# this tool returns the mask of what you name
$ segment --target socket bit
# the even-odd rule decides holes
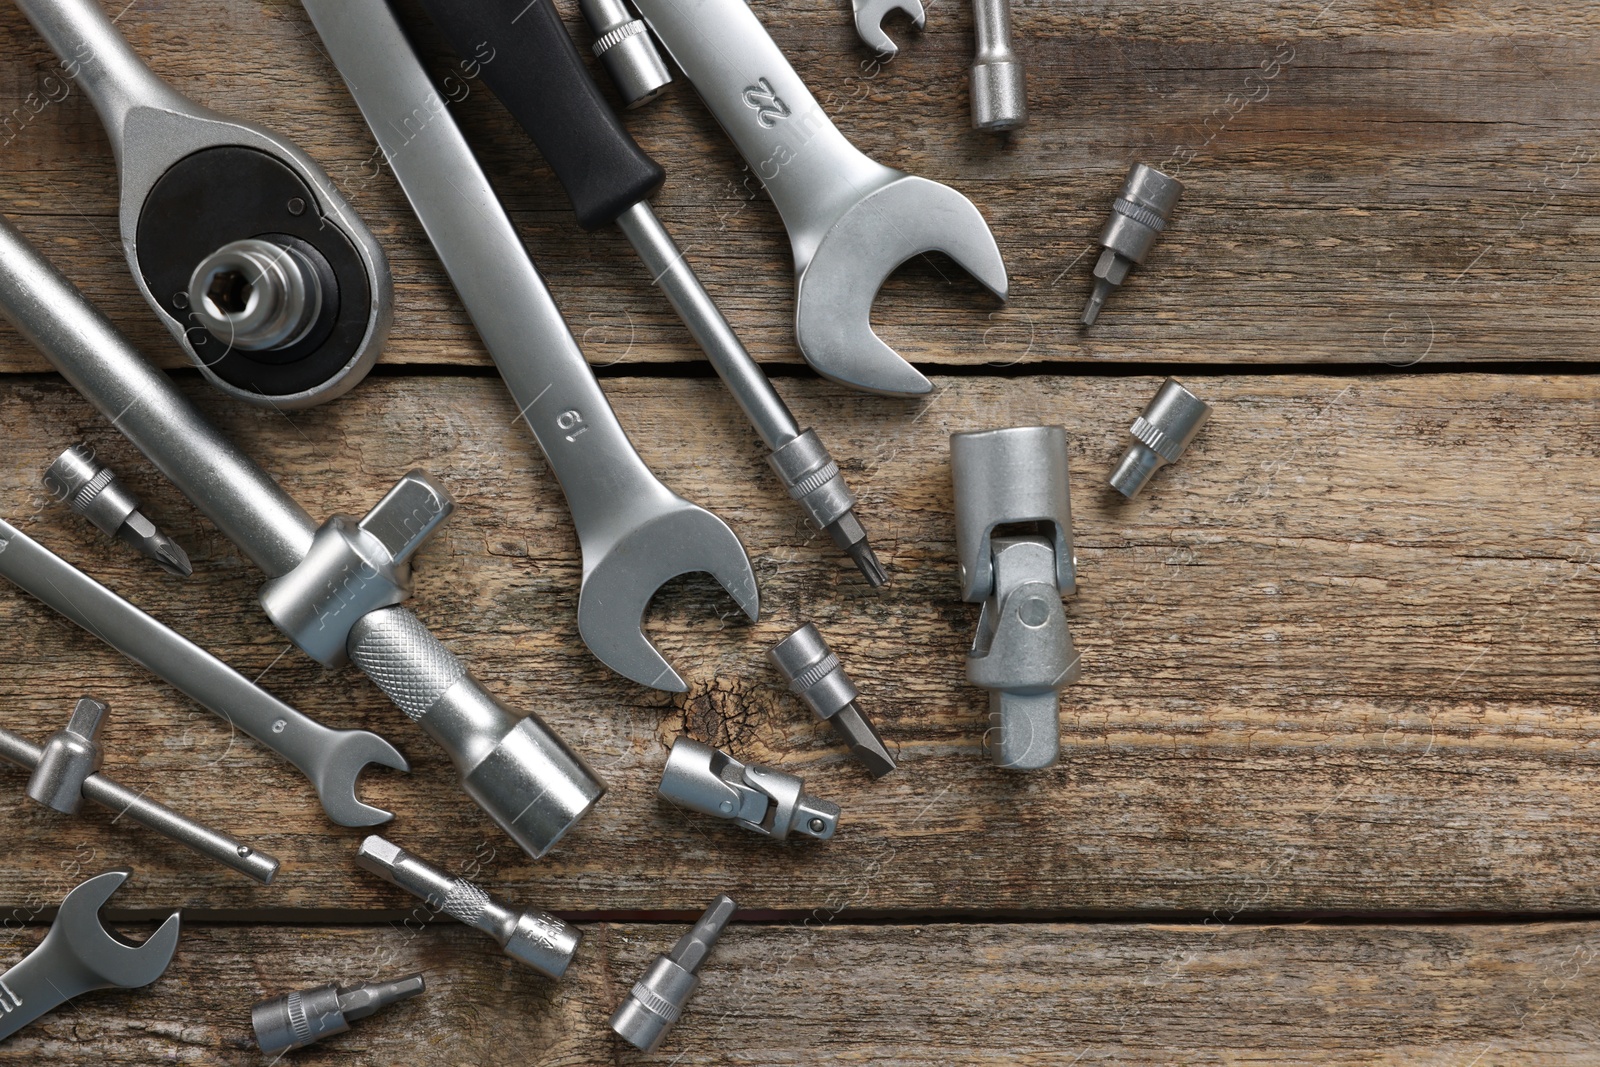
[[[85,696],[77,702],[66,726],[48,739],[26,787],[26,795],[38,803],[64,814],[75,814],[82,806],[84,781],[99,771],[103,763],[104,751],[97,738],[109,710],[107,704]]]
[[[723,894],[716,897],[690,931],[681,938],[670,952],[659,955],[632,988],[627,1000],[617,1008],[610,1020],[611,1029],[637,1048],[647,1053],[656,1051],[678,1019],[699,983],[697,972],[711,952],[736,909],[734,899]]]
[[[106,466],[98,461],[92,448],[86,444],[77,444],[61,453],[43,475],[43,485],[57,498],[109,535],[119,538],[175,576],[186,577],[192,575],[192,566],[185,552],[139,510],[140,502]]]
[[[971,68],[970,106],[973,128],[1001,132],[1021,128],[1027,124],[1026,88],[1023,65],[1013,49],[1010,0],[973,0],[976,45],[974,62]]]
[[[1113,201],[1111,213],[1099,240],[1104,249],[1094,269],[1094,288],[1082,316],[1082,325],[1094,324],[1109,294],[1123,284],[1135,264],[1142,264],[1165,227],[1183,190],[1180,181],[1144,164],[1136,163],[1130,168],[1119,196]]]
[[[647,27],[627,6],[625,0],[580,0],[580,8],[596,37],[591,51],[602,61],[627,109],[636,108],[657,98],[672,79]]]
[[[371,1015],[382,1008],[425,992],[424,976],[419,973],[395,980],[363,983],[347,987],[331,984],[295,991],[259,1002],[252,1007],[252,1023],[259,1047],[267,1054],[286,1052],[305,1047],[324,1038],[349,1031],[351,1023]]]
[[[497,900],[476,884],[448,874],[375,834],[363,840],[356,858],[357,865],[424,900],[429,906],[493,937],[509,956],[550,977],[558,978],[564,973],[575,954],[583,934],[575,927],[546,913],[530,909],[518,910]]]
[[[843,670],[838,658],[830,649],[813,624],[807,623],[768,651],[768,658],[785,678],[793,692],[800,696],[817,718],[829,723],[845,741],[875,779],[896,770],[896,762],[874,727],[856,703],[859,693]]]
[[[1109,484],[1129,499],[1134,498],[1159,468],[1178,460],[1210,417],[1212,409],[1170,376],[1130,428],[1134,441],[1109,479]]]

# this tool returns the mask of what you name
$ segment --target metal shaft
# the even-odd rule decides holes
[[[209,424],[167,376],[148,363],[83,294],[6,221],[0,217],[0,311],[50,363],[272,579],[291,571],[309,553],[318,527],[311,517],[263,470]],[[352,636],[351,659],[407,714],[445,747],[461,771],[465,790],[532,857],[542,856],[605,793],[604,783],[535,715],[516,720],[407,609],[392,606],[365,616]]]
[[[102,774],[94,774],[85,779],[82,789],[84,796],[182,844],[263,884],[271,884],[279,866],[278,860],[220,832],[208,828],[146,797],[140,792],[121,785]],[[0,758],[30,769],[36,767],[42,757],[42,749],[16,734],[0,729]]]

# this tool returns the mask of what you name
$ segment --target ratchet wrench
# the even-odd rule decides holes
[[[368,762],[409,772],[407,760],[387,741],[370,731],[329,729],[268,693],[218,659],[147,614],[8,523],[0,519],[0,574],[27,592],[292,763],[311,781],[329,818],[339,825],[365,827],[388,822],[392,814],[359,801],[355,792],[356,782]]]
[[[582,551],[583,572],[578,609],[579,632],[588,648],[613,671],[647,686],[683,693],[689,687],[643,633],[643,616],[654,593],[670,578],[694,571],[710,573],[753,621],[759,614],[759,595],[753,570],[742,543],[719,517],[677,495],[660,482],[635,451],[518,234],[391,10],[380,0],[302,0],[322,40],[365,117],[520,410],[565,492]]]
[[[255,124],[223,116],[184,97],[155,75],[130,48],[95,0],[16,0],[17,5],[60,59],[63,70],[81,85],[102,119],[120,169],[120,227],[124,251],[140,291],[178,343],[213,385],[237,399],[281,409],[302,408],[337,397],[359,382],[377,360],[392,319],[392,281],[383,251],[319,166],[290,141]]]

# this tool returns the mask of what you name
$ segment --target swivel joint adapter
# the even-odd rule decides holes
[[[324,666],[339,667],[349,662],[348,648],[354,623],[372,611],[401,604],[410,594],[410,560],[451,513],[455,504],[449,494],[423,470],[410,471],[362,520],[335,514],[316,531],[309,552],[295,568],[262,586],[259,598],[269,618],[305,652]]]
[[[859,693],[844,671],[837,656],[833,653],[813,624],[808,623],[768,651],[768,657],[817,718],[829,723],[844,740],[875,779],[896,769],[896,763],[876,730],[857,703]]]
[[[991,755],[997,767],[1014,770],[1046,769],[1056,764],[1060,748],[1058,691],[1078,678],[1080,665],[1067,628],[1062,596],[1075,593],[1075,560],[1072,553],[1066,434],[1059,425],[958,433],[951,436],[957,544],[964,601],[984,604],[966,669],[970,683],[990,691]],[[1005,536],[995,536],[998,527],[1009,527]]]
[[[611,1029],[637,1048],[647,1053],[656,1051],[680,1016],[699,983],[697,972],[716,944],[724,928],[735,912],[736,905],[732,897],[722,894],[716,897],[690,931],[683,936],[669,953],[658,955],[644,974],[634,984],[626,1001],[616,1009],[610,1021]]]
[[[1129,499],[1135,498],[1158,469],[1179,459],[1209,418],[1212,409],[1170,376],[1129,429],[1134,441],[1109,479],[1109,484]]]
[[[490,935],[510,957],[551,978],[561,978],[576,953],[582,934],[577,928],[542,911],[515,908],[498,900],[471,881],[450,875],[376,834],[363,840],[355,860],[358,866],[405,890],[462,923]]]
[[[792,831],[821,840],[832,838],[841,812],[838,805],[806,795],[802,778],[760,765],[742,763],[723,752],[684,736],[673,744],[658,790],[658,796],[688,809],[736,823],[747,830],[781,841]]]
[[[78,444],[62,452],[44,473],[44,487],[76,513],[85,517],[106,534],[119,538],[175,576],[186,577],[192,573],[192,566],[185,552],[140,511],[140,501],[120,480],[113,471],[98,460],[93,449],[86,444]]]
[[[1136,163],[1130,168],[1119,196],[1113,202],[1111,214],[1099,240],[1104,249],[1094,269],[1094,289],[1082,316],[1083,325],[1092,326],[1109,294],[1123,284],[1134,265],[1143,263],[1158,237],[1163,231],[1183,190],[1179,181],[1147,165]]]
[[[26,795],[38,803],[64,814],[75,814],[82,805],[84,782],[101,769],[104,753],[97,734],[110,710],[106,704],[85,696],[77,702],[67,725],[48,739],[26,787]]]
[[[351,1023],[367,1017],[384,1007],[420,994],[426,990],[423,974],[414,974],[397,980],[362,983],[345,988],[331,983],[318,987],[295,991],[256,1003],[252,1009],[252,1025],[262,1052],[271,1054],[303,1048],[324,1038],[349,1031]]]

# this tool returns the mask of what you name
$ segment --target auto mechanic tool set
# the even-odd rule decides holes
[[[733,331],[648,203],[665,173],[631,138],[593,80],[553,6],[521,0],[423,0],[431,23],[404,26],[385,0],[301,0],[564,492],[583,554],[577,629],[593,655],[624,678],[668,692],[689,688],[643,632],[643,615],[661,584],[684,572],[710,573],[752,620],[762,605],[747,549],[723,520],[663,486],[634,449],[530,256],[409,40],[436,33],[462,57],[497,57],[477,69],[556,172],[582,229],[619,228],[730,390],[764,444],[783,489],[876,588],[888,580],[838,465],[815,430],[802,428]],[[447,489],[425,470],[409,472],[362,517],[334,515],[319,523],[219,431],[4,219],[0,219],[0,313],[267,576],[259,597],[267,617],[305,653],[329,669],[354,664],[452,757],[466,793],[532,858],[542,857],[606,792],[602,779],[538,717],[509,710],[406,609],[412,559],[455,508]],[[166,86],[130,49],[95,0],[15,0],[98,110],[120,169],[122,243],[141,294],[208,381],[236,400],[284,409],[329,402],[357,385],[377,359],[394,313],[385,253],[315,162],[282,136],[202,107]],[[896,397],[927,393],[931,382],[874,334],[868,318],[879,286],[907,258],[942,251],[1003,300],[1007,271],[983,214],[959,191],[873,162],[833,126],[748,6],[729,0],[580,0],[600,58],[629,108],[654,99],[672,78],[657,41],[713,112],[771,195],[794,245],[796,344],[818,374],[847,387]],[[1056,425],[956,432],[950,440],[961,598],[980,607],[966,673],[990,698],[989,750],[996,767],[1030,772],[1060,759],[1059,691],[1079,676],[1062,598],[1075,592],[1066,430]],[[1,520],[0,574],[303,771],[334,824],[370,828],[393,817],[357,799],[357,779],[369,763],[407,772],[407,760],[381,736],[322,726]],[[98,912],[131,871],[98,874],[68,892],[44,941],[0,977],[0,1038],[83,992],[154,983],[174,956],[180,927],[176,913],[139,946],[106,929]],[[265,885],[278,860],[119,785],[102,771],[105,704],[86,696],[42,747],[0,729],[0,757],[30,769],[26,797],[65,815],[92,798]],[[795,777],[680,736],[664,760],[660,797],[773,839],[834,837],[843,812]],[[582,933],[557,917],[504,901],[373,834],[362,842],[353,862],[494,939],[509,957],[554,980],[573,962]],[[876,780],[897,765],[824,635],[807,622],[769,651],[772,667]],[[74,444],[41,475],[52,496],[177,577],[191,574],[191,561],[90,448]],[[260,1048],[273,1054],[311,1044],[426,988],[423,975],[303,988],[256,1003],[251,1017]],[[683,1011],[736,904],[723,894],[669,952],[658,956],[611,1018],[611,1029],[638,1049],[655,1050]],[[1088,327],[1170,221],[1182,186],[1157,170],[1135,163],[1112,206],[1083,323]],[[970,80],[974,127],[1009,131],[1026,123],[1023,69],[1012,47],[1008,0],[975,0],[977,53]],[[1108,483],[1130,499],[1190,445],[1211,408],[1170,379],[1131,426],[1134,441]],[[918,0],[853,0],[857,32],[883,56],[896,51],[880,24],[892,10],[926,23]]]

